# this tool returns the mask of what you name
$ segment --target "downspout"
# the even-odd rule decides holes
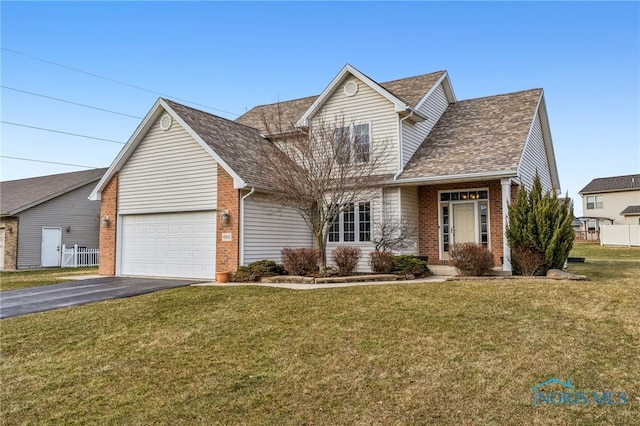
[[[402,129],[403,121],[413,116],[414,114],[413,110],[410,110],[410,114],[400,120],[398,137],[399,135],[399,168],[398,172],[394,175],[393,180],[396,181],[401,173],[402,173],[404,169],[403,158],[403,142],[402,138],[403,134]]]
[[[244,242],[245,232],[244,228],[245,224],[244,205],[245,199],[252,195],[255,191],[255,187],[251,187],[251,191],[241,198],[240,203],[240,235],[239,240],[240,260],[240,266],[244,265]]]

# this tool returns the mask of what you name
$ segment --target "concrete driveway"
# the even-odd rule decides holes
[[[120,277],[102,277],[65,283],[0,292],[0,318],[5,318],[96,302],[111,299],[130,297],[161,290],[185,286],[203,281],[193,280],[142,278]]]

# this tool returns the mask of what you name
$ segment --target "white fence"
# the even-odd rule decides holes
[[[62,267],[81,267],[98,266],[99,262],[99,249],[89,249],[85,247],[79,247],[77,244],[72,247],[67,248],[65,244],[62,247]]]
[[[635,246],[640,246],[640,225],[601,225],[600,230],[600,237],[601,245]]]

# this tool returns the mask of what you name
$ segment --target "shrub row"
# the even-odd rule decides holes
[[[281,252],[282,266],[271,260],[261,260],[238,268],[234,275],[234,282],[256,282],[265,277],[288,274],[290,275],[311,276],[317,275],[319,254],[317,250],[312,248],[283,248]],[[369,262],[374,273],[387,274],[391,273],[407,277],[423,277],[431,274],[426,262],[412,255],[402,255],[396,256],[386,251],[374,251],[369,254]],[[342,246],[331,251],[331,258],[337,268],[337,275],[342,276],[353,275],[362,256],[362,250],[356,247]]]

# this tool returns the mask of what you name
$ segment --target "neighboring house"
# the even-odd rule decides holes
[[[640,174],[598,178],[594,179],[579,192],[582,197],[583,211],[581,235],[584,239],[597,240],[601,225],[608,224],[627,224],[636,225],[640,224]]]
[[[238,266],[262,259],[279,260],[282,247],[312,247],[311,233],[294,210],[271,204],[264,195],[269,191],[269,177],[259,155],[263,148],[278,149],[260,133],[265,132],[262,120],[278,108],[286,118],[300,127],[312,126],[322,117],[332,117],[338,114],[358,128],[361,143],[372,153],[378,144],[387,144],[390,159],[381,171],[389,176],[375,197],[355,203],[352,210],[342,214],[332,229],[328,249],[341,245],[360,246],[364,255],[359,270],[368,271],[367,254],[374,249],[368,231],[384,210],[410,220],[418,229],[417,239],[403,253],[427,256],[431,264],[447,263],[452,244],[472,241],[488,246],[498,263],[504,258],[503,270],[510,271],[510,256],[504,233],[506,207],[521,185],[530,186],[537,172],[545,190],[560,190],[543,91],[538,89],[462,101],[457,101],[446,70],[384,83],[378,83],[347,64],[320,95],[255,107],[233,122],[162,98],[156,102],[90,196],[102,202],[101,215],[106,226],[101,227],[100,274],[167,276],[212,279],[217,271],[234,271]]]
[[[98,248],[100,205],[88,199],[90,193],[107,169],[91,170],[0,182],[0,206],[1,210],[0,239],[0,266],[6,270],[61,266],[61,248],[63,244],[72,246],[76,244],[89,248]]]

